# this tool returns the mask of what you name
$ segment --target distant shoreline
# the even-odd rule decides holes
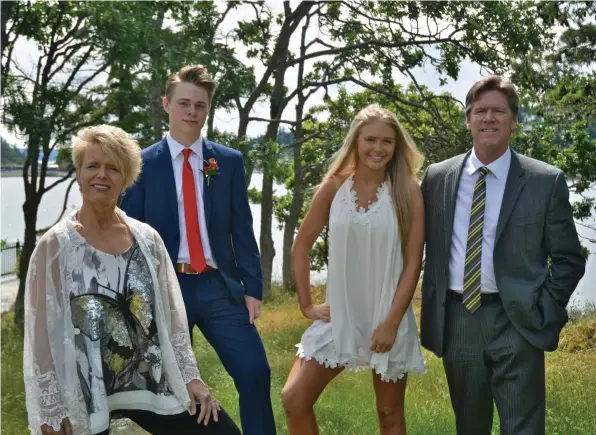
[[[22,169],[10,169],[4,170],[3,168],[0,172],[0,174],[1,178],[10,177],[22,177]],[[63,177],[67,175],[69,173],[66,171],[58,171],[48,170],[46,173],[46,177]]]

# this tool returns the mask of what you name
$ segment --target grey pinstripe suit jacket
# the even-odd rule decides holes
[[[584,273],[586,260],[582,252],[572,215],[568,189],[563,172],[543,162],[513,152],[497,227],[494,251],[494,269],[500,296],[509,319],[524,338],[538,348],[549,351],[556,350],[561,329],[568,320],[566,306],[571,295]],[[438,356],[442,356],[444,351],[445,302],[449,280],[449,258],[454,216],[459,180],[468,153],[429,166],[422,182],[426,219],[426,253],[422,287],[421,344]]]

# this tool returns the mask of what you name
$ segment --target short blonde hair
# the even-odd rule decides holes
[[[165,91],[167,100],[170,101],[175,89],[176,85],[181,82],[190,83],[203,88],[208,92],[209,101],[211,101],[218,85],[204,66],[200,65],[184,66],[181,70],[171,75],[167,81]]]
[[[141,153],[141,149],[137,142],[130,137],[125,131],[118,127],[110,125],[100,125],[82,129],[77,133],[72,152],[72,159],[77,173],[79,173],[84,159],[85,152],[90,145],[98,145],[109,157],[122,175],[124,179],[124,189],[128,188],[134,184],[140,174],[142,165]]]
[[[369,105],[357,113],[352,122],[341,147],[331,160],[329,169],[324,179],[325,180],[340,174],[346,175],[354,172],[358,164],[358,138],[363,125],[375,121],[381,121],[392,127],[395,133],[396,145],[394,154],[386,169],[386,174],[389,184],[391,196],[398,223],[402,246],[406,246],[412,221],[412,213],[410,189],[412,179],[418,181],[417,174],[423,163],[424,157],[416,148],[415,144],[394,113],[377,105]]]

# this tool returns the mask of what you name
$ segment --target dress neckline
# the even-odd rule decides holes
[[[346,181],[349,195],[350,193],[351,201],[353,207],[353,211],[359,215],[364,216],[369,214],[373,211],[379,206],[382,201],[383,195],[387,189],[387,181],[385,181],[380,185],[378,186],[376,194],[376,199],[374,202],[370,203],[367,209],[358,206],[358,194],[354,188],[354,174],[351,174]]]

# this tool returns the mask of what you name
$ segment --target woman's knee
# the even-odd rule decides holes
[[[379,421],[380,428],[384,429],[388,429],[397,428],[404,425],[405,421],[404,410],[398,406],[395,405],[391,406],[377,406],[377,413]]]
[[[306,393],[296,382],[291,385],[286,384],[282,390],[281,395],[282,406],[287,414],[299,414],[310,409],[314,406],[314,402],[308,398]]]

